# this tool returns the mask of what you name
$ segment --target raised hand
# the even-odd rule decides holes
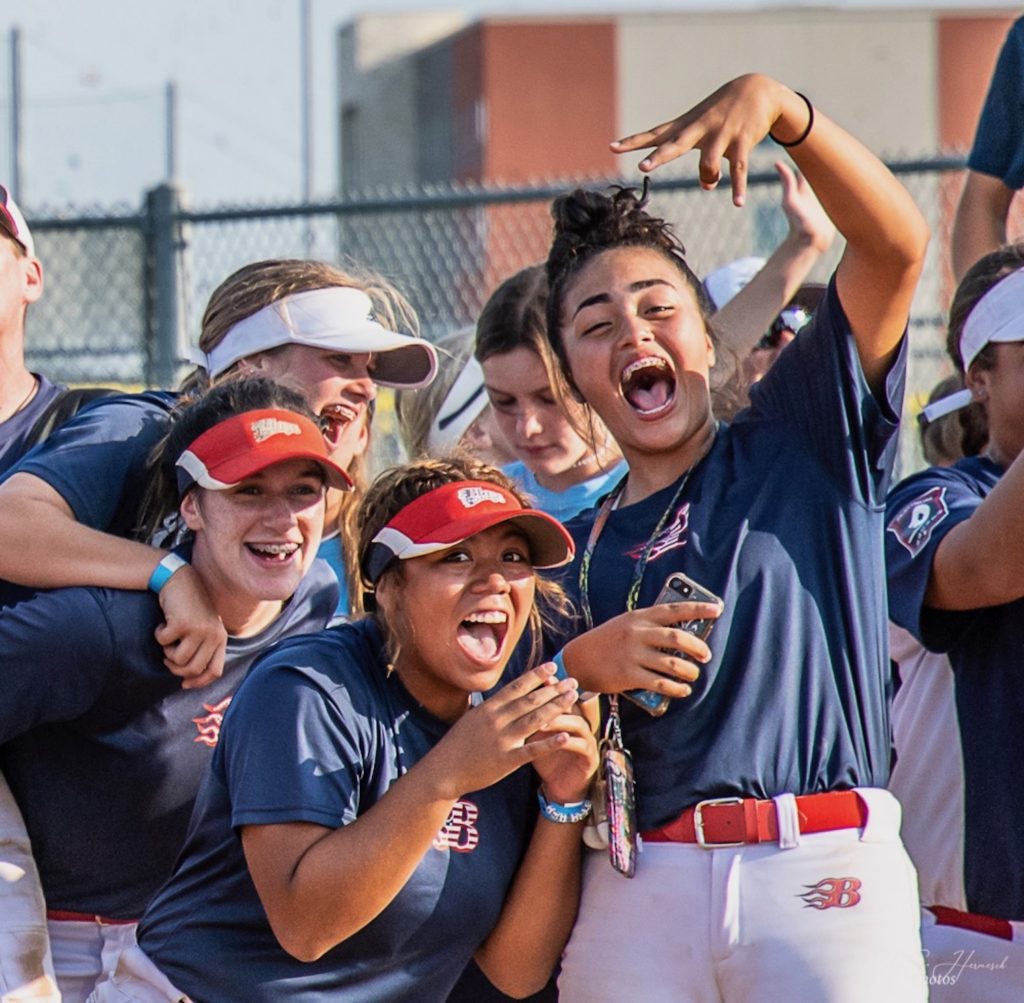
[[[798,135],[807,123],[808,110],[803,100],[791,89],[769,77],[759,74],[747,74],[729,82],[689,110],[671,121],[613,142],[610,148],[617,154],[653,147],[653,152],[640,163],[640,170],[648,172],[692,150],[701,152],[698,174],[702,187],[708,190],[715,188],[721,179],[721,163],[723,159],[729,162],[734,205],[744,204],[750,154],[754,147],[775,128],[784,140]]]

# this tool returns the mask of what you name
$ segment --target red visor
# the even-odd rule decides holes
[[[319,464],[329,485],[346,490],[352,489],[352,481],[344,470],[329,459],[325,440],[318,426],[306,417],[287,410],[267,409],[247,412],[226,419],[196,438],[177,461],[179,490],[182,495],[194,484],[215,491],[233,487],[246,478],[276,464],[293,459],[309,459]]]
[[[376,583],[393,559],[403,560],[442,551],[480,532],[503,522],[512,522],[528,539],[533,566],[540,568],[557,567],[571,560],[575,551],[572,538],[556,519],[538,510],[524,508],[512,494],[490,482],[466,480],[447,484],[423,495],[403,508],[374,538],[364,561],[364,571],[370,583]]]

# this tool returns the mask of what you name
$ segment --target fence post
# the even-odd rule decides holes
[[[186,246],[184,226],[180,218],[183,203],[181,186],[167,181],[146,193],[146,209],[149,222],[147,259],[149,299],[147,325],[147,370],[145,378],[148,384],[167,388],[175,385],[179,360],[184,357],[186,345],[183,326],[181,289],[184,251]]]

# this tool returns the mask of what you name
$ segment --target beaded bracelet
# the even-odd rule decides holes
[[[539,789],[537,795],[541,813],[544,818],[552,822],[562,824],[573,824],[583,821],[590,813],[592,806],[591,800],[586,799],[579,802],[564,804],[547,800]]]
[[[799,145],[806,140],[812,129],[814,122],[814,111],[812,103],[807,96],[800,92],[795,92],[805,103],[807,107],[809,115],[809,119],[806,127],[803,131],[796,139],[789,141],[784,141],[777,138],[769,131],[769,138],[778,145],[785,148],[791,148]]]

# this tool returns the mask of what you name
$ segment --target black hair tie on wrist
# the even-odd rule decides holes
[[[810,133],[814,123],[814,111],[812,103],[807,96],[800,92],[793,92],[804,101],[808,109],[809,117],[807,125],[803,131],[796,139],[789,141],[784,141],[779,139],[770,132],[768,134],[770,139],[778,145],[785,148],[790,148],[795,147],[804,142]]]

